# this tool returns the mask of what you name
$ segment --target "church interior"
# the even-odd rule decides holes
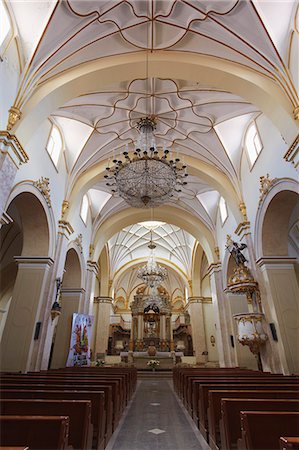
[[[296,0],[0,0],[0,75],[1,79],[0,134],[0,336],[1,342],[0,371],[0,445],[32,450],[67,448],[121,450],[160,449],[164,450],[299,449],[299,209],[298,204],[299,122],[299,8]]]

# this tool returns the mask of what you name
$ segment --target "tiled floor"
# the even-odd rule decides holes
[[[172,389],[171,381],[156,379],[158,380],[143,380],[138,383],[138,387],[134,397],[120,425],[112,437],[106,449],[107,450],[191,450],[195,449],[202,450],[209,450],[210,448],[201,435],[178,401]]]

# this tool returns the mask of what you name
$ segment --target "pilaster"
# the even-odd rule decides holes
[[[7,131],[0,131],[0,226],[7,223],[11,222],[12,220],[5,212],[7,201],[14,184],[15,177],[20,165],[27,162],[29,158],[25,151],[16,137],[17,136],[12,135]]]
[[[100,296],[93,299],[97,306],[96,311],[97,320],[95,334],[95,358],[98,353],[106,353],[108,344],[109,333],[110,319],[110,313],[111,313],[113,298],[109,297]]]
[[[286,374],[295,373],[299,373],[299,357],[298,353],[299,331],[299,307],[298,303],[299,293],[299,288],[294,266],[296,259],[291,257],[266,256],[257,260],[257,265],[260,267],[263,278],[266,295],[263,304],[268,323],[273,323],[276,329],[277,337],[277,341],[271,340],[272,346],[279,356],[279,364],[275,361],[274,371],[282,371]]]
[[[33,340],[36,324],[40,319],[41,310],[45,297],[45,289],[50,269],[53,264],[53,260],[48,257],[25,257],[21,256],[14,258],[18,266],[18,271],[14,287],[11,304],[2,338],[1,370],[11,371],[20,370],[24,372],[35,369],[38,346],[38,340]]]
[[[84,313],[87,314],[92,315],[94,297],[94,293],[96,277],[99,272],[99,267],[96,261],[87,260],[87,267],[86,288],[86,292],[84,304],[83,309]]]
[[[203,306],[204,297],[189,297],[188,302],[186,306],[188,309],[190,315],[191,327],[193,343],[193,348],[195,352],[196,363],[204,363],[206,360],[204,353],[207,351],[206,340],[206,336],[204,323]]]
[[[220,367],[225,367],[236,366],[234,356],[230,341],[230,336],[232,333],[230,307],[225,296],[223,288],[221,263],[210,264],[208,270],[208,274],[210,278],[212,301],[214,312],[216,328],[216,341],[218,352]]]

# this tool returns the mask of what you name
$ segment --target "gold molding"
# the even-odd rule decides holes
[[[277,178],[271,179],[270,180],[269,175],[267,172],[266,176],[261,176],[260,179],[260,186],[261,186],[259,190],[260,192],[260,196],[259,205],[261,204],[264,198],[269,191],[272,187],[278,180]]]
[[[62,220],[60,220],[58,221],[59,227],[60,227],[62,231],[59,231],[59,234],[65,234],[64,232],[65,230],[68,236],[72,234],[74,231],[74,230],[70,223],[66,221]]]
[[[287,151],[284,156],[284,159],[289,162],[293,162],[299,151],[299,133]],[[299,115],[299,111],[298,109],[298,113]]]
[[[29,157],[19,141],[16,136],[9,133],[9,131],[2,130],[1,132],[0,130],[0,143],[4,144],[6,146],[10,147],[17,158],[19,162],[19,164],[26,163],[29,159]]]
[[[241,222],[237,227],[234,233],[239,236],[240,236],[242,232],[247,231],[246,235],[250,233],[250,221],[243,221],[245,222]]]

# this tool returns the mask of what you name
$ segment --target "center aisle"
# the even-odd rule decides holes
[[[106,450],[189,450],[193,449],[202,450],[209,450],[210,448],[193,423],[187,416],[172,390],[172,382],[160,379],[152,379],[139,381],[136,393],[122,422],[106,448]]]

